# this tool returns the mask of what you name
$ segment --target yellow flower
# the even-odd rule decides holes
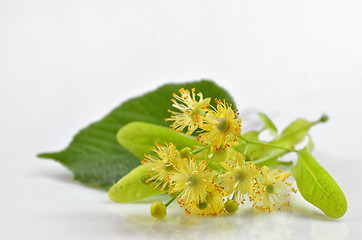
[[[203,99],[203,96],[201,92],[198,93],[199,101],[196,101],[195,95],[195,91],[194,87],[191,91],[183,89],[182,87],[179,91],[181,95],[180,97],[174,93],[173,96],[176,99],[170,99],[173,103],[172,106],[181,112],[177,112],[168,110],[173,115],[169,118],[166,118],[165,121],[174,121],[170,127],[177,131],[182,131],[185,127],[189,128],[186,134],[191,135],[199,126],[202,122],[201,116],[204,116],[205,113],[204,108],[210,103],[210,98]]]
[[[249,200],[252,200],[254,186],[255,182],[255,178],[259,175],[259,171],[255,165],[250,162],[245,162],[245,160],[241,153],[238,152],[236,155],[236,161],[232,164],[225,162],[221,162],[220,165],[224,167],[227,172],[220,176],[220,185],[224,188],[225,195],[229,195],[234,192],[234,200],[239,203],[243,204],[245,200],[245,195],[249,195]]]
[[[280,209],[280,206],[289,206],[289,202],[286,198],[290,196],[289,191],[296,192],[296,190],[292,187],[290,183],[286,182],[286,179],[292,174],[288,173],[282,173],[281,169],[273,170],[271,173],[267,166],[263,166],[261,171],[262,175],[258,178],[258,182],[255,186],[255,192],[256,196],[255,196],[253,205],[256,209],[269,211],[270,212],[276,209]]]
[[[160,186],[161,191],[163,191],[169,181],[168,180],[168,175],[174,170],[174,166],[178,160],[180,155],[176,148],[174,144],[171,143],[165,146],[161,146],[156,143],[156,148],[152,149],[158,156],[156,157],[149,154],[147,155],[145,160],[140,163],[145,164],[152,166],[152,168],[149,173],[149,177],[146,181],[146,183],[152,182],[152,187],[156,188]]]
[[[197,164],[194,159],[180,159],[179,163],[174,173],[170,175],[171,186],[172,190],[171,189],[170,193],[178,193],[178,203],[185,205],[190,205],[198,203],[204,201],[206,197],[207,193],[207,189],[210,187],[212,179],[212,173],[207,167],[206,161],[202,161]]]
[[[205,200],[196,204],[195,203],[186,207],[185,211],[190,214],[202,215],[202,216],[206,215],[210,215],[215,216],[223,212],[224,212],[224,203],[222,194],[222,190],[218,185],[214,184],[207,188],[207,194]]]
[[[237,141],[237,136],[239,136],[241,131],[241,119],[235,119],[235,113],[232,109],[230,104],[226,103],[225,100],[221,101],[216,99],[217,108],[210,106],[206,110],[206,116],[202,117],[203,123],[200,127],[203,131],[199,136],[198,139],[202,144],[204,141],[211,143],[213,147],[217,150],[224,144],[224,149],[229,146],[231,141]]]

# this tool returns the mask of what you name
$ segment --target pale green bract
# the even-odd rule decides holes
[[[117,136],[117,140],[121,145],[140,159],[143,159],[145,154],[149,154],[156,143],[163,145],[167,144],[171,142],[175,145],[177,149],[181,149],[185,147],[191,147],[196,146],[201,144],[194,137],[190,136],[180,133],[174,131],[168,128],[153,124],[141,122],[133,122],[126,125],[118,131]]]
[[[108,193],[108,196],[110,200],[120,203],[124,203],[133,202],[161,194],[162,192],[158,189],[154,189],[150,184],[146,184],[142,179],[148,172],[152,168],[148,165],[142,165],[137,167],[130,172],[111,187]]]
[[[332,218],[337,218],[342,217],[345,213],[347,209],[347,202],[345,197],[342,191],[338,185],[332,177],[328,173],[325,169],[321,167],[318,163],[310,154],[306,147],[299,152],[299,156],[298,161],[295,167],[291,170],[294,177],[297,183],[298,188],[301,194],[306,200],[320,209],[328,216]]]

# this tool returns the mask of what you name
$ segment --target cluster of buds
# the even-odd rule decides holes
[[[227,212],[231,213],[236,211],[246,200],[250,201],[255,209],[271,212],[289,204],[288,198],[290,191],[297,192],[286,180],[291,174],[276,170],[270,171],[267,166],[258,167],[252,161],[246,161],[244,155],[233,148],[237,143],[241,130],[241,119],[237,118],[238,114],[237,110],[233,110],[231,105],[222,100],[215,99],[216,107],[210,105],[210,98],[203,98],[202,92],[195,95],[195,88],[190,91],[182,88],[179,95],[173,94],[172,105],[177,111],[168,110],[173,115],[165,121],[173,121],[171,128],[177,131],[187,130],[186,134],[190,135],[197,131],[197,139],[202,147],[198,146],[196,149],[184,148],[179,151],[173,143],[167,143],[163,145],[157,145],[153,148],[154,154],[148,154],[142,163],[152,167],[148,173],[146,183],[150,184],[155,188],[159,188],[163,191],[167,191],[172,198],[168,203],[155,202],[151,208],[151,215],[160,219],[166,216],[166,207],[176,198],[178,203],[188,214],[207,215],[217,215]]]

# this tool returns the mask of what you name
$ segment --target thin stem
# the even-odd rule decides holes
[[[252,161],[255,163],[253,164],[259,165],[264,162],[266,162],[274,158],[279,156],[279,153],[275,153],[274,155],[271,155],[263,157],[259,159]],[[294,151],[297,152],[299,151]]]
[[[258,165],[262,163],[270,160],[272,158],[268,157],[264,158],[266,157],[262,158],[261,158],[252,162],[257,165]]]
[[[249,144],[250,143],[246,143],[246,144],[243,154],[244,158],[247,154],[247,152]]]
[[[240,135],[237,137],[243,140],[247,143],[248,143],[251,141],[241,135]]]
[[[208,163],[209,167],[210,166],[215,156],[215,154],[213,154],[212,157],[211,157],[209,162]]]
[[[167,207],[169,206],[167,205],[170,205],[176,198],[176,196],[172,198],[165,204],[163,205]]]
[[[262,142],[256,141],[251,141],[248,143],[252,144],[256,144],[270,147],[275,148],[282,149],[288,151],[295,152],[299,152],[296,150],[292,149],[276,145]]]
[[[206,157],[208,157],[210,153],[210,150],[212,149],[208,148],[208,151]]]
[[[243,143],[240,143],[234,146],[234,148],[242,147],[248,143],[245,142],[241,142]]]
[[[238,137],[240,138],[249,144],[253,144],[265,146],[275,148],[282,149],[288,151],[295,152],[299,152],[296,150],[292,149],[276,145],[258,141],[246,139],[245,137],[241,136]]]
[[[190,152],[193,154],[193,155],[203,151],[209,148],[210,147],[206,147],[193,151]]]
[[[236,191],[234,191],[233,195],[232,200],[234,200],[236,195]]]
[[[210,152],[210,148],[209,148],[206,155],[206,159],[210,158],[209,157]],[[209,166],[211,163],[210,161],[210,164],[208,163]],[[214,155],[215,154],[211,155],[214,156]],[[208,162],[209,162],[209,161],[208,160]]]

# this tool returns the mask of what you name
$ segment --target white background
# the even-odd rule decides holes
[[[360,1],[285,0],[263,1],[216,1],[136,0],[92,1],[88,0],[36,1],[0,0],[0,191],[0,239],[110,239],[143,238],[162,239],[177,238],[196,239],[200,238],[265,239],[356,239],[361,233],[361,196],[362,68],[362,5]],[[106,192],[86,187],[72,180],[73,174],[57,162],[35,158],[38,152],[60,150],[67,146],[74,134],[91,122],[98,120],[123,101],[156,88],[165,83],[197,80],[203,78],[212,79],[229,91],[237,103],[243,119],[243,131],[257,126],[255,112],[262,111],[270,115],[280,130],[299,116],[316,121],[324,112],[330,116],[330,121],[311,130],[316,146],[315,156],[337,181],[346,194],[349,206],[345,216],[337,220],[329,219],[295,195],[292,212],[257,217],[246,207],[233,216],[209,219],[195,219],[184,216],[177,206],[171,206],[169,214],[163,222],[154,221],[148,214],[149,202],[134,204],[115,204],[109,201]]]

